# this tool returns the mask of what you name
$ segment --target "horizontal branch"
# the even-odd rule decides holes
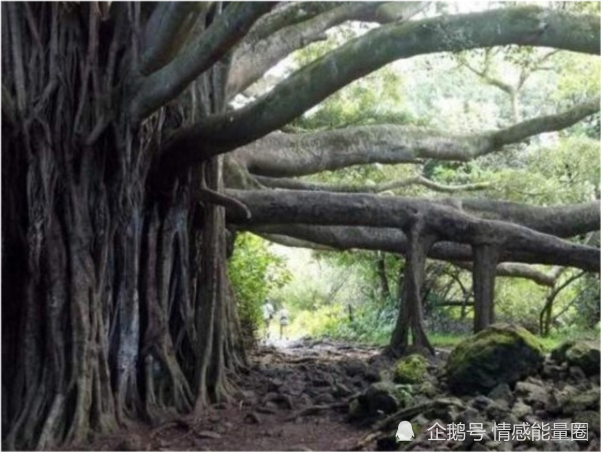
[[[225,153],[256,140],[281,127],[311,108],[342,87],[395,60],[429,53],[484,48],[513,44],[550,47],[599,55],[599,16],[574,15],[564,12],[527,6],[501,9],[462,15],[444,16],[401,24],[384,25],[338,48],[298,71],[258,100],[239,110],[210,117],[180,131],[163,152],[164,171],[176,172],[219,154]]]
[[[135,94],[129,106],[132,122],[136,123],[149,115],[164,104],[178,95],[196,78],[220,59],[241,39],[256,20],[271,9],[275,5],[270,2],[234,2],[212,23],[206,31],[199,36],[165,67],[137,81],[134,90]]]
[[[501,130],[470,135],[455,135],[437,130],[399,125],[379,125],[354,127],[325,131],[296,134],[274,133],[235,151],[233,155],[254,174],[275,177],[300,176],[339,169],[354,165],[373,163],[391,164],[408,163],[418,163],[426,159],[453,161],[468,161],[487,154],[501,150],[503,146],[519,142],[542,133],[564,129],[599,111],[599,99],[593,99],[560,113],[531,119]]]
[[[420,175],[417,175],[412,177],[371,185],[341,184],[333,184],[303,181],[295,179],[283,178],[274,178],[262,176],[254,176],[264,186],[272,188],[279,188],[295,190],[318,191],[323,191],[345,193],[374,193],[376,194],[391,191],[414,185],[421,185],[434,191],[448,193],[482,190],[488,188],[491,184],[487,182],[458,185],[448,185],[437,183]]]
[[[454,198],[441,201],[454,206],[459,207],[464,211],[484,219],[504,221],[518,224],[534,230],[559,237],[571,237],[599,230],[601,210],[599,202],[595,201],[579,204],[542,207],[513,202],[476,198],[470,198],[458,199]]]
[[[249,231],[266,239],[286,246],[319,249],[324,251],[361,249],[382,251],[398,254],[405,254],[407,247],[407,238],[399,229],[364,227],[329,226],[289,225],[275,225],[250,226]],[[552,287],[557,278],[555,269],[548,273],[540,271],[527,264],[532,263],[539,263],[552,264],[552,262],[540,262],[536,255],[525,253],[517,253],[502,251],[500,259],[502,263],[497,266],[497,275],[508,277],[519,277],[531,280],[540,285]],[[438,242],[428,251],[428,258],[448,262],[465,269],[471,269],[472,253],[470,246],[448,242]]]
[[[436,237],[437,241],[448,241],[472,245],[488,244],[513,253],[527,253],[537,256],[538,262],[578,267],[590,271],[599,271],[599,252],[597,248],[579,245],[511,223],[492,220],[477,219],[458,210],[419,199],[376,196],[372,195],[319,193],[296,191],[275,191],[227,190],[228,194],[243,202],[251,210],[252,216],[249,221],[232,215],[231,220],[250,225],[271,224],[309,224],[384,227],[406,230],[418,222],[423,225],[423,230],[429,235]]]

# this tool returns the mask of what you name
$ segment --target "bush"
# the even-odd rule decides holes
[[[229,262],[228,269],[236,300],[239,315],[244,335],[248,338],[256,336],[261,320],[261,307],[271,291],[281,287],[289,281],[291,276],[286,265],[286,259],[270,251],[268,242],[250,233],[241,233],[236,238],[233,256]]]

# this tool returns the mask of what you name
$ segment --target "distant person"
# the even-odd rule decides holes
[[[266,300],[262,307],[262,315],[264,323],[265,329],[265,334],[266,338],[269,338],[269,330],[270,322],[273,317],[275,310],[273,306],[269,300]]]
[[[287,309],[283,306],[279,313],[280,331],[280,340],[282,340],[283,339],[285,327],[289,325],[289,315]]]

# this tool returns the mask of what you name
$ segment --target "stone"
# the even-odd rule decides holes
[[[584,371],[579,367],[577,366],[570,366],[568,372],[571,378],[577,381],[578,381],[586,379],[586,375]]]
[[[428,362],[424,357],[418,354],[411,354],[397,361],[394,368],[393,381],[400,384],[419,384],[424,382],[426,374],[427,374]]]
[[[129,434],[127,438],[126,438],[117,446],[117,450],[126,451],[132,451],[147,450],[149,445],[143,443],[144,442],[141,436],[137,434]]]
[[[337,383],[334,392],[336,396],[342,397],[346,397],[352,394],[353,393],[347,386],[342,383]]]
[[[564,401],[561,407],[564,414],[569,415],[582,411],[591,410],[599,411],[600,401],[600,391],[599,387],[596,387],[574,395]]]
[[[335,398],[334,397],[331,393],[327,392],[317,396],[314,401],[318,404],[330,404],[335,402]]]
[[[486,408],[490,405],[494,403],[495,402],[491,399],[485,396],[481,395],[479,395],[472,400],[470,404],[476,409],[479,410],[486,410]]]
[[[196,436],[200,438],[217,439],[221,439],[222,435],[216,432],[208,430],[203,430],[196,433]]]
[[[368,415],[373,415],[379,412],[390,414],[396,411],[399,407],[399,402],[397,397],[395,396],[396,388],[393,384],[384,382],[379,382],[371,385],[363,394],[359,396],[359,400],[367,409]]]
[[[520,401],[517,401],[513,406],[511,410],[511,412],[514,416],[520,420],[533,412],[531,407],[527,405]]]
[[[517,382],[515,390],[515,395],[522,398],[527,403],[537,408],[542,408],[549,404],[550,393],[548,389],[540,385],[528,382]]]
[[[578,441],[564,440],[556,440],[554,441],[546,441],[542,443],[542,451],[579,451]]]
[[[454,394],[462,394],[487,393],[501,383],[512,384],[538,371],[544,362],[544,353],[543,348],[538,339],[522,327],[508,324],[495,324],[459,344],[450,355],[445,367],[447,380],[449,387]]]
[[[482,442],[476,442],[472,445],[471,450],[474,451],[488,451],[490,450],[486,445],[481,443]]]
[[[512,391],[510,387],[507,383],[501,383],[493,388],[488,395],[489,398],[495,401],[504,400],[508,406],[512,401],[513,403],[514,396]]]
[[[241,396],[244,403],[251,406],[257,404],[259,400],[259,398],[255,392],[251,390],[245,390],[241,391]]]
[[[486,412],[487,416],[490,420],[500,422],[500,420],[505,418],[509,413],[510,411],[507,405],[502,405],[495,402],[487,407]]]
[[[255,408],[258,413],[273,415],[277,413],[276,409],[273,408],[268,406],[260,406]],[[268,402],[271,403],[273,402]]]
[[[361,376],[367,372],[368,368],[367,364],[360,360],[354,359],[346,362],[344,366],[346,373],[349,377]]]
[[[601,352],[599,343],[588,341],[577,341],[571,340],[562,344],[551,352],[551,357],[556,361],[560,363],[567,362],[571,366],[576,366],[581,368],[586,375],[590,376],[599,374],[601,370]]]
[[[512,443],[508,441],[502,441],[499,446],[497,446],[496,450],[501,451],[512,451],[513,449]]]
[[[250,412],[244,417],[244,421],[250,424],[261,424],[261,420],[260,416],[256,413],[254,412]]]
[[[418,388],[418,392],[425,396],[429,398],[435,398],[438,394],[438,390],[434,384],[428,381],[424,381]]]
[[[599,411],[584,410],[586,411],[580,411],[575,413],[573,419],[573,423],[588,423],[589,436],[591,432],[597,433],[598,437],[601,433],[600,420],[600,415]]]

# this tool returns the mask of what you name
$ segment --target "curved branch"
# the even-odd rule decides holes
[[[599,17],[591,15],[586,16],[528,6],[515,8],[507,8],[463,15],[446,16],[401,24],[385,25],[349,42],[298,71],[258,100],[239,110],[210,117],[180,131],[163,153],[165,171],[176,172],[219,154],[225,153],[258,139],[288,123],[342,87],[395,60],[433,52],[453,51],[513,44],[550,47],[599,55]]]
[[[246,33],[255,21],[275,5],[270,2],[246,2],[230,4],[222,15],[218,17],[208,29],[192,42],[168,65],[135,83],[135,94],[129,106],[132,121],[136,123],[179,94],[197,77],[225,55]]]
[[[453,135],[446,132],[410,126],[394,125],[361,126],[325,131],[297,134],[273,133],[255,142],[234,151],[233,155],[253,173],[264,176],[279,177],[307,175],[327,170],[335,170],[354,165],[372,163],[392,164],[420,162],[425,159],[452,161],[468,161],[487,154],[501,150],[503,146],[519,142],[537,134],[564,129],[599,111],[599,99],[592,99],[561,113],[534,118],[501,130],[471,135]]]
[[[493,244],[506,251],[535,254],[542,263],[552,262],[557,264],[574,266],[590,271],[599,271],[599,249],[575,244],[515,224],[492,220],[480,220],[455,209],[418,199],[375,196],[374,195],[318,193],[298,191],[276,191],[226,190],[227,194],[233,196],[248,206],[252,213],[252,218],[246,221],[233,215],[229,218],[244,224],[287,224],[306,223],[328,225],[391,227],[405,230],[417,221],[422,222],[427,233],[436,236],[438,241],[450,241],[472,245]]]
[[[341,185],[313,182],[308,182],[295,179],[281,178],[273,178],[262,176],[255,176],[256,180],[266,187],[297,190],[316,191],[323,191],[345,193],[382,193],[413,185],[420,185],[435,191],[440,192],[451,193],[465,191],[475,191],[484,189],[490,187],[491,184],[487,182],[459,185],[452,186],[438,183],[419,175],[403,179],[371,185],[359,185],[351,184]]]
[[[380,13],[386,4],[382,2],[349,2],[335,8],[330,8],[299,23],[284,27],[264,39],[242,45],[234,52],[232,69],[228,75],[228,80],[226,90],[226,98],[230,99],[245,89],[260,78],[263,74],[289,54],[310,44],[327,38],[325,34],[327,30],[350,20],[379,22],[383,23],[393,21],[405,21],[420,11],[426,6],[426,2],[405,2],[400,4],[396,11],[396,15]]]
[[[210,2],[161,2],[156,6],[147,22],[144,32],[144,40],[145,48],[141,58],[139,70],[144,76],[159,69],[169,62],[182,46],[192,25],[202,11],[210,6]]]

